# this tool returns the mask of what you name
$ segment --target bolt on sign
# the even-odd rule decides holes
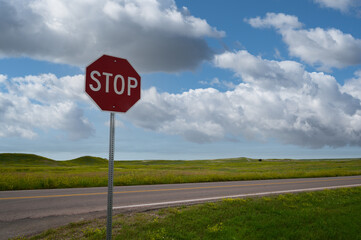
[[[101,110],[110,112],[110,127],[109,150],[108,194],[107,211],[107,240],[111,240],[112,236],[112,216],[113,194],[114,150],[114,112],[120,112],[125,113],[141,98],[141,77],[126,59],[119,58],[107,55],[103,55],[95,61],[86,67],[85,82],[85,91],[89,96]]]

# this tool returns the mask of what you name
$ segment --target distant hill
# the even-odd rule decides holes
[[[34,154],[14,153],[0,153],[0,165],[12,165],[35,166],[66,166],[73,165],[71,166],[82,165],[104,165],[108,164],[108,160],[102,158],[89,156],[85,156],[70,160],[64,161],[58,161],[40,156]]]
[[[30,165],[47,165],[54,166],[58,165],[58,162],[54,160],[40,156],[33,154],[13,153],[1,153],[0,156],[0,163],[1,165],[5,164],[9,164]]]
[[[97,165],[108,164],[108,160],[103,158],[96,157],[90,156],[84,156],[71,160],[70,160],[64,162],[68,164],[81,165]]]

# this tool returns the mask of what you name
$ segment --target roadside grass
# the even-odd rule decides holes
[[[226,199],[218,202],[179,207],[168,208],[140,213],[130,213],[113,216],[113,239],[129,239],[133,240],[140,239],[150,240],[163,239],[190,239],[194,240],[201,239],[257,239],[337,239],[354,240],[361,239],[361,187],[356,188],[347,188],[295,194],[289,194],[259,198],[235,199]],[[56,229],[51,229],[39,235],[27,238],[15,238],[20,239],[40,240],[47,239],[105,239],[106,233],[105,228],[107,222],[104,218],[70,224]]]
[[[115,161],[114,174],[114,186],[129,185],[160,184],[179,183],[248,180],[291,178],[322,177],[361,175],[361,159],[296,160],[280,159],[260,160],[245,158],[236,158],[232,159],[177,161],[156,160],[144,161]],[[108,174],[108,167],[106,159],[87,156],[72,160],[64,161],[57,161],[30,154],[0,154],[0,190],[17,190],[63,188],[107,186]]]

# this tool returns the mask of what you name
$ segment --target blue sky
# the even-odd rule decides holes
[[[86,155],[108,158],[109,113],[100,111],[84,92],[84,68],[103,54],[126,58],[142,76],[142,99],[126,114],[116,114],[115,160],[149,159],[208,159],[232,157],[275,158],[302,158],[361,157],[361,147],[361,0],[254,0],[250,1],[150,0],[86,1],[54,0],[0,1],[0,152],[18,152],[33,153],[59,160],[64,160]]]

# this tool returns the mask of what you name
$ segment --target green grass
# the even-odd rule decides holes
[[[355,175],[361,175],[361,159],[294,160],[286,159],[273,159],[260,161],[256,159],[242,158],[232,159],[201,160],[187,161],[167,161],[163,160],[141,161],[116,161],[114,169],[114,185],[129,185],[152,184],[178,183],[223,181],[292,178],[315,177],[325,177]],[[35,155],[27,154],[0,154],[0,190],[40,189],[82,187],[92,187],[107,186],[108,174],[108,165],[106,159],[88,156],[66,161],[56,161]]]
[[[290,194],[259,198],[237,199],[227,199],[219,202],[202,204],[184,207],[170,208],[140,213],[130,213],[113,217],[113,239],[149,240],[164,239],[205,239],[263,239],[311,239],[315,240],[334,239],[356,240],[361,238],[361,187],[295,194]],[[31,238],[17,238],[34,240],[49,239],[105,239],[106,234],[105,229],[106,224],[105,219],[96,219],[96,220],[73,223],[57,229],[52,229]]]

